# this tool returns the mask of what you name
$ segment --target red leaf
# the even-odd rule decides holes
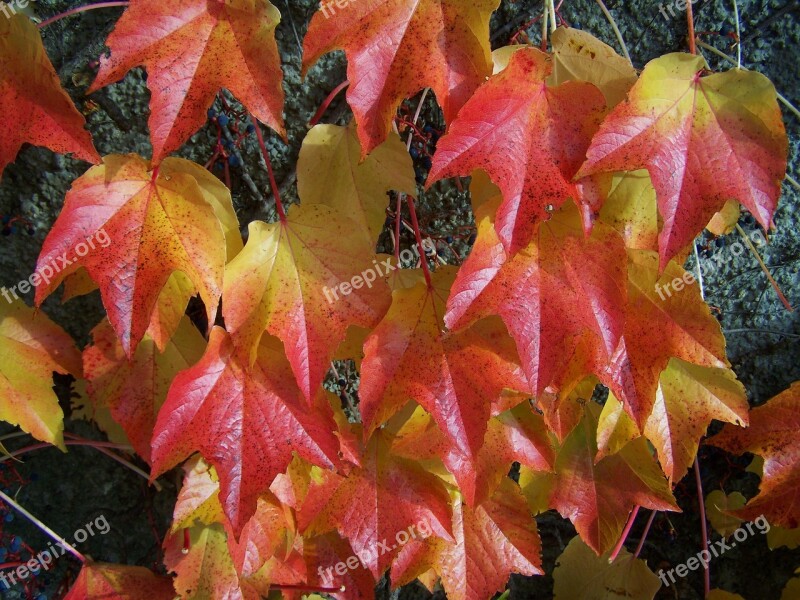
[[[229,90],[257,118],[285,137],[282,115],[283,104],[282,73],[274,32],[281,15],[269,1],[229,0],[222,2],[203,0],[132,0],[106,41],[112,56],[100,58],[100,70],[90,92],[118,81],[132,68],[143,64],[147,70],[147,84],[151,94],[149,124],[153,146],[153,162],[157,164],[206,122],[208,110],[221,87]]]
[[[571,181],[585,158],[585,153],[603,115],[605,104],[604,96],[592,83],[568,82],[552,88],[545,84],[553,66],[549,57],[535,48],[525,48],[514,53],[507,68],[487,81],[465,105],[445,136],[438,142],[428,183],[447,177],[468,175],[475,169],[483,169],[502,191],[503,199],[497,213],[495,227],[505,249],[512,255],[531,242],[540,222],[546,219],[570,197],[577,202],[582,198],[579,187]]]
[[[171,579],[163,576],[158,576],[148,569],[141,567],[95,563],[88,562],[84,565],[77,579],[64,600],[172,600],[175,595]]]
[[[233,344],[224,329],[214,327],[204,357],[195,365],[177,375],[157,419],[152,445],[153,478],[176,465],[194,451],[198,451],[216,468],[220,479],[221,503],[237,537],[256,508],[257,498],[290,463],[294,451],[313,463],[330,467],[337,461],[338,442],[332,431],[336,428],[331,415],[321,408],[310,410],[296,385],[281,345],[273,338],[264,336],[257,360],[251,370],[233,352]]]

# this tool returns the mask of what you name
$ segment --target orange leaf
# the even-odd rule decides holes
[[[726,425],[721,433],[709,439],[707,443],[736,454],[749,452],[764,458],[763,473],[758,495],[749,501],[745,507],[729,512],[750,522],[763,515],[772,524],[791,529],[800,526],[800,463],[796,460],[800,448],[797,433],[800,428],[800,382],[794,382],[791,387],[760,406],[753,409],[750,414],[750,426],[746,429]]]
[[[5,115],[0,121],[0,176],[6,166],[14,160],[23,143],[45,146],[58,153],[74,153],[76,157],[95,164],[101,160],[94,147],[89,132],[84,129],[85,120],[61,86],[59,78],[44,49],[40,35],[36,27],[26,16],[19,14],[10,16],[6,14],[0,21],[0,114]]]
[[[132,0],[106,41],[111,57],[101,57],[99,73],[89,92],[119,81],[132,68],[143,64],[148,72],[147,84],[151,93],[149,125],[153,147],[153,162],[157,165],[206,122],[208,110],[221,87],[229,90],[258,119],[285,137],[282,115],[283,104],[282,73],[274,32],[281,15],[268,0],[226,0],[222,2],[210,2],[206,0]]]
[[[39,306],[65,277],[82,266],[99,285],[104,307],[127,356],[131,357],[149,325],[161,292],[173,271],[181,271],[191,280],[205,303],[209,323],[213,323],[221,293],[226,247],[223,230],[214,208],[207,201],[196,179],[167,165],[167,174],[152,171],[149,163],[136,154],[106,156],[102,165],[94,167],[74,182],[66,197],[64,207],[45,241],[37,263],[37,272],[44,274],[46,268],[55,274],[36,288],[36,302]]]
[[[489,17],[499,4],[499,0],[474,0],[468,3],[454,0],[324,0],[312,20],[304,41],[304,74],[324,53],[343,48],[348,61],[348,78],[351,84],[346,96],[356,119],[363,158],[386,139],[394,112],[402,100],[427,87],[433,90],[448,122],[452,120],[458,111],[491,71],[489,40]]]
[[[92,600],[101,598],[105,600],[172,600],[175,595],[171,578],[156,575],[151,571],[142,567],[88,562],[83,566],[77,579],[64,600]]]

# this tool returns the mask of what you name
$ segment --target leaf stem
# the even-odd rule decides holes
[[[686,3],[686,9],[688,33],[689,46],[689,50],[692,55],[696,55],[697,53],[693,11],[692,3],[690,1]]]
[[[6,503],[14,508],[23,515],[47,535],[75,556],[79,560],[85,564],[87,560],[82,554],[46,525],[34,516],[0,489],[0,498]]]
[[[702,551],[708,551],[708,535],[706,519],[706,515],[701,477],[698,457],[696,455],[694,463],[694,468],[697,491],[699,510],[700,508],[701,525],[702,547]],[[710,590],[710,570],[707,562],[703,564],[704,572],[704,598],[708,597]]]
[[[317,125],[337,95],[344,89],[349,86],[350,81],[346,80],[341,83],[333,90],[329,94],[320,106],[315,114],[308,123],[308,127],[311,128]]]
[[[791,304],[782,292],[779,286],[772,276],[762,259],[760,255],[738,222],[735,226],[738,232],[744,241],[757,260],[763,272],[764,272],[773,288],[776,292],[780,300],[789,312],[793,312],[794,310]]]
[[[653,510],[650,515],[646,524],[638,545],[634,553],[634,558],[638,558],[650,529],[653,522],[656,516],[658,511]]]
[[[126,7],[131,3],[127,1],[110,1],[73,8],[43,21],[36,26],[40,29],[43,28],[55,22],[78,13],[84,12],[95,9],[117,7]]]
[[[549,11],[550,29],[551,33],[555,32],[557,28],[556,13],[555,4],[555,0],[547,0],[547,7]]]
[[[636,505],[630,514],[619,540],[613,550],[608,559],[609,564],[613,563],[623,547],[627,537],[636,519],[640,506]]]
[[[418,222],[413,198],[410,196],[406,196],[415,236],[420,254],[421,263],[424,275],[429,289],[433,290],[432,282],[427,261],[427,257],[423,246]]]
[[[275,199],[276,210],[280,219],[281,223],[286,224],[286,216],[283,205],[281,201],[278,185],[275,179],[271,161],[265,145],[259,122],[255,118],[251,113],[250,119],[254,126],[258,142],[260,148],[265,162],[269,177],[272,193]]]

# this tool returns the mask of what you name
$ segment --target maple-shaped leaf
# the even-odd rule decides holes
[[[486,600],[503,588],[512,572],[524,575],[542,575],[541,562],[541,544],[536,524],[516,483],[506,478],[492,498],[472,508],[465,504],[457,492],[453,492],[453,541],[437,538],[411,542],[403,548],[392,566],[391,579],[393,583],[404,584],[431,568],[439,575],[448,598],[452,600]]]
[[[85,376],[89,383],[88,390],[95,407],[108,406],[115,420],[121,425],[135,450],[145,461],[150,462],[150,445],[157,414],[163,403],[173,379],[178,372],[192,366],[202,355],[206,342],[186,316],[163,351],[159,351],[153,340],[145,337],[129,360],[107,320],[100,323],[92,332],[93,344],[84,350],[83,357]]]
[[[89,132],[84,128],[85,120],[61,86],[59,78],[44,49],[40,35],[35,25],[23,14],[5,14],[0,23],[0,110],[6,117],[0,120],[0,177],[6,166],[14,160],[23,143],[45,146],[55,152],[72,153],[78,158],[93,163],[98,163],[101,159],[94,147]]]
[[[590,376],[583,379],[573,386],[570,385],[557,391],[547,389],[535,399],[537,408],[541,410],[548,429],[561,443],[583,417],[583,406],[591,400],[598,382],[596,376]]]
[[[255,365],[251,367],[235,353],[230,336],[221,328],[213,327],[207,349],[200,361],[176,376],[157,418],[152,443],[153,478],[173,467],[194,451],[199,451],[216,469],[220,479],[221,502],[237,537],[248,518],[255,512],[257,498],[288,465],[294,451],[315,464],[330,467],[336,462],[339,445],[333,433],[336,425],[324,406],[310,409],[296,385],[280,343],[269,335],[263,338]]]
[[[147,69],[147,84],[151,93],[149,125],[153,150],[153,161],[157,165],[206,122],[208,111],[221,87],[227,89],[258,119],[285,137],[282,115],[283,104],[282,71],[274,33],[281,15],[269,0],[132,0],[106,41],[111,56],[100,58],[100,69],[89,93],[118,81],[132,68],[142,65]]]
[[[238,541],[230,532],[227,540],[232,559],[238,573],[245,578],[252,577],[273,557],[282,560],[291,552],[295,537],[293,513],[268,491],[259,496],[256,511],[245,525]]]
[[[462,496],[466,497],[465,489],[474,499],[473,504],[479,504],[490,497],[510,471],[514,462],[542,471],[551,469],[555,458],[554,450],[542,417],[531,410],[530,405],[524,402],[511,409],[500,413],[489,421],[483,444],[478,454],[474,473],[470,478],[459,477],[459,486]],[[439,459],[452,474],[463,470],[465,461],[469,461],[470,457],[465,457],[450,443],[431,417],[420,407],[416,407],[415,411],[402,425],[392,443],[392,451],[401,456],[422,462]]]
[[[490,329],[473,328],[454,333],[445,333],[443,323],[445,302],[456,269],[452,267],[440,267],[432,276],[432,288],[423,281],[410,288],[394,289],[392,305],[385,317],[367,338],[359,391],[360,409],[366,432],[370,433],[411,399],[415,400],[430,413],[458,453],[464,457],[463,464],[454,474],[464,487],[469,503],[473,502],[472,486],[467,486],[466,481],[474,477],[474,462],[483,442],[493,402],[499,399],[504,388],[523,390],[528,388],[513,347],[504,352],[496,342],[508,333],[499,321]]]
[[[655,447],[661,466],[670,482],[676,482],[683,478],[695,459],[700,439],[714,419],[741,425],[747,423],[749,407],[744,388],[731,370],[698,366],[673,358],[660,376],[658,389],[652,411],[645,423],[644,434]],[[612,434],[609,429],[626,429],[628,434],[618,435],[617,445],[622,446],[639,435],[638,429],[629,419],[622,406],[611,393],[601,413],[597,444],[601,447],[600,457],[606,454],[601,450],[604,443]]]
[[[325,597],[319,596],[319,600],[329,596],[339,600],[375,600],[375,592],[376,582],[372,574],[360,561],[355,562],[350,557],[357,557],[355,550],[336,531],[304,539],[303,553],[307,567],[308,578],[305,584],[309,589],[321,588],[326,590]],[[347,559],[352,561],[343,575],[335,570],[339,563],[346,564]],[[317,600],[317,595],[304,596],[304,600]],[[354,569],[349,567],[355,565]]]
[[[351,470],[346,476],[327,471],[319,472],[313,479],[303,504],[298,513],[298,525],[304,535],[315,535],[335,530],[348,540],[356,554],[377,581],[398,551],[398,534],[405,531],[408,536],[412,526],[426,530],[431,534],[451,539],[451,517],[449,495],[442,481],[415,462],[394,455],[383,433],[379,431],[372,436],[362,458],[362,467]]]
[[[82,567],[77,579],[63,600],[93,600],[97,599],[112,600],[174,600],[175,594],[171,578],[157,575],[145,567],[112,564],[88,562]]]
[[[324,54],[332,50],[343,49],[347,58],[349,86],[347,99],[356,119],[363,158],[386,139],[396,109],[404,98],[410,97],[428,86],[433,90],[448,122],[452,121],[458,111],[491,72],[489,40],[489,18],[499,4],[499,0],[477,0],[467,3],[457,0],[360,0],[347,3],[324,3],[312,19],[304,41],[304,72]]]
[[[135,154],[106,156],[102,165],[94,167],[75,181],[66,196],[64,207],[44,242],[37,264],[37,272],[46,273],[45,268],[56,273],[36,287],[36,302],[39,306],[66,276],[83,266],[98,285],[106,312],[127,356],[131,357],[148,327],[160,294],[173,271],[181,271],[191,280],[206,305],[208,322],[213,323],[221,292],[226,253],[226,243],[222,227],[214,209],[206,199],[196,179],[176,169],[169,174],[152,171],[149,162]]]
[[[609,563],[608,556],[597,556],[579,537],[575,535],[558,558],[553,572],[555,600],[653,600],[661,585],[658,578],[648,567],[646,562],[633,556],[623,547],[613,562]]]
[[[745,498],[740,492],[735,492],[728,494],[721,490],[714,490],[706,496],[705,500],[706,514],[709,522],[714,530],[720,535],[725,538],[730,537],[739,527],[743,523],[742,519],[728,514],[728,511],[738,509],[744,506],[746,502]]]
[[[7,289],[0,288],[5,298],[0,303],[0,420],[19,426],[38,440],[53,444],[66,451],[63,441],[63,413],[53,389],[53,372],[80,377],[82,372],[80,354],[69,335],[43,313],[30,308],[20,299],[13,299]]]
[[[660,226],[655,192],[647,170],[637,170],[613,175],[599,215],[599,220],[612,226],[618,231],[625,241],[626,247],[636,249],[657,251]]]
[[[652,455],[645,439],[641,437],[629,443],[617,453],[603,458],[595,464],[597,449],[596,433],[600,406],[588,404],[583,421],[573,429],[556,453],[555,472],[549,503],[563,516],[570,519],[584,542],[599,555],[609,551],[619,539],[631,510],[637,505],[656,510],[679,511],[664,475]]]
[[[338,345],[345,338],[348,326],[373,327],[387,310],[391,300],[388,287],[379,274],[373,248],[364,236],[352,235],[357,229],[356,223],[329,207],[320,205],[293,206],[285,221],[268,224],[258,221],[250,223],[248,241],[243,251],[225,268],[223,316],[234,342],[254,359],[259,340],[266,330],[283,341],[298,384],[308,400],[316,393],[330,365],[330,361]]]
[[[589,238],[584,235],[577,210],[571,204],[540,226],[530,244],[512,257],[507,254],[495,231],[492,214],[495,203],[486,201],[477,211],[478,235],[469,257],[459,271],[448,301],[445,322],[451,330],[459,329],[483,317],[498,313],[515,341],[532,393],[538,397],[552,383],[560,383],[574,358],[587,356],[586,374],[601,370],[617,346],[624,324],[625,288],[625,252],[622,240],[610,227],[597,222]]]
[[[583,162],[593,134],[597,130],[605,108],[604,97],[594,85],[582,82],[567,82],[552,89],[545,84],[553,66],[547,55],[534,48],[525,48],[514,53],[507,68],[487,81],[466,104],[445,135],[438,142],[427,184],[446,177],[469,175],[475,169],[483,169],[502,190],[503,200],[498,209],[495,226],[505,249],[512,255],[531,242],[539,224],[570,198],[578,202],[584,197],[572,179]]]
[[[709,439],[706,443],[736,454],[749,452],[764,458],[763,472],[758,495],[751,499],[745,507],[730,512],[738,517],[748,521],[766,517],[770,523],[790,529],[800,526],[800,463],[796,460],[800,447],[797,438],[797,432],[800,427],[800,382],[795,382],[790,387],[762,405],[752,410],[750,414],[750,426],[746,429],[726,425],[721,433]]]
[[[325,204],[335,208],[355,221],[365,233],[372,244],[376,243],[384,227],[388,202],[388,191],[393,190],[413,195],[417,192],[413,165],[410,154],[396,133],[390,133],[384,143],[374,149],[364,161],[360,163],[361,151],[354,124],[347,127],[331,125],[316,125],[305,137],[298,157],[297,168],[298,195],[303,204]]]
[[[174,534],[168,534],[164,541],[164,564],[170,572],[175,573],[174,590],[182,600],[206,600],[213,599],[236,600],[261,600],[261,595],[244,581],[239,578],[227,545],[227,536],[221,524],[206,525],[197,525],[188,530],[188,548],[182,531]]]
[[[664,224],[659,236],[660,269],[697,235],[728,200],[735,199],[745,206],[765,229],[770,229],[786,168],[788,144],[775,89],[766,77],[756,72],[737,69],[701,77],[706,65],[703,57],[673,52],[649,62],[625,102],[617,106],[607,118],[594,138],[577,178],[601,172],[648,169],[654,186]]]
[[[607,369],[597,375],[624,404],[626,410],[641,431],[653,408],[660,376],[672,357],[703,367],[726,368],[730,367],[725,354],[725,342],[719,322],[712,316],[709,308],[702,298],[694,279],[672,260],[659,277],[658,255],[654,252],[630,249],[628,264],[628,301],[623,335]]]
[[[548,84],[555,86],[567,81],[585,81],[596,85],[603,93],[609,107],[615,106],[625,99],[626,95],[638,78],[636,71],[628,60],[619,55],[615,50],[586,31],[574,28],[567,28],[562,26],[552,33],[551,40],[553,51],[553,71]]]

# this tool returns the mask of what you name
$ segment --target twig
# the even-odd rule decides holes
[[[40,529],[60,545],[71,553],[79,560],[83,563],[87,562],[87,558],[55,532],[25,509],[1,490],[0,491],[0,498],[9,505],[13,507]]]
[[[740,18],[737,0],[733,0],[734,12],[736,28],[737,52],[737,68],[741,69],[742,56],[742,52],[741,45],[742,47]]]
[[[74,8],[45,20],[36,25],[39,29],[43,28],[57,21],[75,14],[95,9],[117,7],[126,7],[131,3],[127,1],[114,1],[110,2],[103,2]]]
[[[686,2],[686,10],[689,44],[689,50],[692,55],[696,55],[697,53],[693,11],[692,2]]]
[[[700,509],[702,544],[702,550],[708,552],[708,536],[702,484],[698,457],[696,455],[694,463],[694,467],[699,508]],[[703,563],[704,573],[704,598],[708,596],[710,592],[710,571],[708,562]]]
[[[646,524],[643,532],[634,554],[634,558],[638,558],[639,555],[642,549],[652,524],[656,516],[658,511],[653,510]]]
[[[609,22],[614,32],[621,47],[623,54],[630,64],[633,65],[627,46],[619,29],[613,17],[602,0],[596,0],[606,18]]]
[[[271,188],[279,218],[282,223],[286,223],[286,215],[281,201],[279,189],[275,179],[270,158],[264,142],[263,135],[260,128],[260,124],[251,113],[249,117],[254,126],[258,141],[266,166],[268,173]]]
[[[773,288],[776,292],[779,298],[789,312],[793,312],[793,308],[791,304],[782,292],[779,286],[772,276],[762,259],[760,255],[738,222],[735,226],[738,232],[746,244],[757,260],[763,272],[764,272]]]
[[[800,339],[800,334],[764,329],[738,328],[740,329],[732,329],[724,330],[724,334],[745,333],[757,333],[762,334],[777,335]]]

